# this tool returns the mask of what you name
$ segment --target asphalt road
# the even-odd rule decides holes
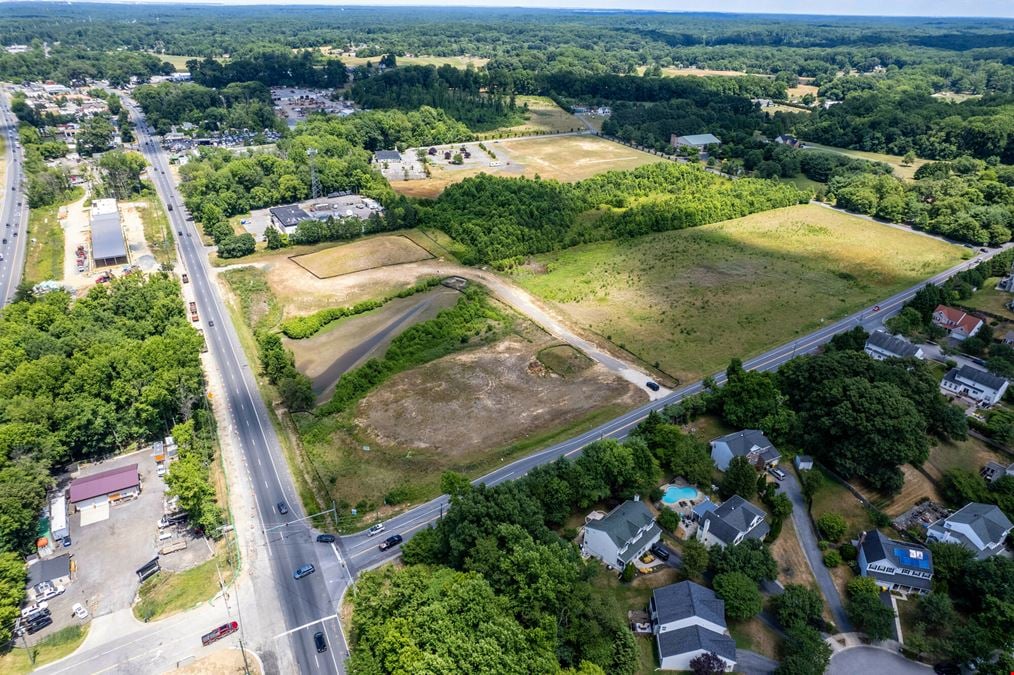
[[[255,492],[257,513],[264,530],[264,545],[273,570],[273,586],[258,588],[258,593],[275,593],[283,614],[278,620],[277,653],[270,655],[281,672],[320,673],[344,673],[343,656],[348,650],[336,619],[337,603],[345,589],[346,575],[340,575],[339,549],[314,543],[315,533],[306,521],[274,428],[227,312],[208,270],[207,253],[192,222],[187,221],[183,200],[172,180],[167,159],[145,124],[139,108],[131,101],[126,104],[135,124],[139,146],[150,165],[153,182],[167,209],[172,230],[177,233],[178,248],[192,285],[209,350],[223,375],[223,388]],[[300,580],[293,579],[293,571],[305,563],[314,564],[318,572]],[[324,632],[329,648],[327,652],[317,654],[312,637],[318,631]],[[276,504],[285,501],[290,509],[287,515],[279,514]]]
[[[898,313],[906,302],[921,288],[928,283],[938,284],[1013,245],[1009,242],[1004,247],[977,254],[972,258],[908,289],[866,308],[744,362],[744,367],[749,370],[767,371],[775,370],[796,356],[816,351],[836,334],[860,325],[868,331],[881,327],[884,320]],[[588,444],[604,438],[622,439],[653,410],[658,410],[703,390],[703,382],[695,382],[639,407],[578,436],[506,465],[474,481],[491,485],[521,477],[533,468],[563,457],[572,457]],[[441,516],[449,501],[445,494],[386,521],[384,537],[399,533],[407,540],[417,531],[430,525]],[[365,531],[341,538],[348,561],[355,573],[378,566],[398,556],[398,548],[381,553],[378,548],[379,541],[369,537]],[[724,371],[713,376],[718,385],[725,381]]]
[[[4,224],[0,233],[0,255],[4,258],[0,262],[0,307],[6,305],[13,296],[22,276],[26,249],[26,234],[29,212],[23,187],[23,154],[20,147],[15,148],[15,141],[19,144],[17,130],[17,119],[10,110],[7,91],[0,91],[0,132],[5,142],[5,159],[6,176],[2,195],[0,195],[0,220]]]

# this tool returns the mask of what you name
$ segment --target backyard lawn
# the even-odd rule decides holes
[[[971,298],[961,301],[962,304],[972,308],[985,311],[1014,320],[1014,312],[1007,308],[1007,304],[1014,300],[1014,294],[999,290],[995,286],[1001,280],[996,277],[991,277],[985,281],[982,288],[973,294]]]
[[[688,229],[584,245],[535,257],[535,263],[515,273],[517,283],[548,302],[577,325],[590,330],[684,383],[724,369],[733,356],[745,359],[800,336],[878,300],[915,285],[962,260],[965,249],[813,205],[801,205],[755,214],[739,219]]]

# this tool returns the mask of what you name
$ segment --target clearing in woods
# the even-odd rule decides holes
[[[323,279],[367,270],[375,268],[420,261],[435,257],[431,253],[405,236],[380,236],[328,248],[310,254],[293,256],[291,260],[318,278]]]
[[[723,369],[734,356],[745,359],[909,287],[963,260],[966,250],[941,241],[813,205],[799,205],[699,227],[644,236],[626,241],[606,241],[541,255],[514,275],[518,284],[552,304],[574,324],[589,329],[685,383]]]
[[[876,162],[882,162],[891,166],[897,176],[905,180],[914,180],[914,174],[921,166],[929,161],[924,159],[915,159],[911,165],[903,165],[903,157],[881,153],[861,151],[824,145],[805,141],[806,148],[827,151]]]
[[[523,95],[515,97],[518,107],[527,105],[528,112],[526,121],[522,124],[511,127],[504,127],[479,135],[483,138],[497,138],[509,134],[519,135],[539,133],[556,133],[582,130],[586,127],[579,119],[556,104],[551,98],[540,96]]]
[[[431,165],[431,177],[406,181],[396,180],[391,183],[392,188],[403,195],[424,198],[435,198],[448,186],[480,173],[496,175],[539,177],[572,183],[608,171],[633,169],[643,165],[667,160],[593,135],[551,135],[543,137],[483,142],[498,156],[499,166],[460,169],[446,168],[438,164]]]

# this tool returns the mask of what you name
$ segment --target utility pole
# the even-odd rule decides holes
[[[322,191],[318,175],[316,169],[316,162],[315,158],[317,154],[317,150],[314,148],[309,148],[306,152],[310,169],[311,183],[311,195],[314,200],[319,199]]]

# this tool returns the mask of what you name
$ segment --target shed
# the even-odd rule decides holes
[[[812,470],[813,466],[813,458],[808,455],[797,455],[794,460],[794,463],[798,471],[805,471]]]
[[[124,264],[128,262],[127,250],[122,231],[116,199],[98,199],[93,201],[91,209],[91,234],[92,256],[95,266],[100,267]]]

